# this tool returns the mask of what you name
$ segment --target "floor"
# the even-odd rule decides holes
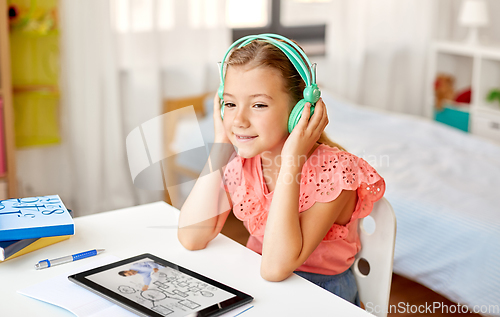
[[[462,313],[465,309],[450,301],[446,298],[419,284],[396,274],[393,274],[390,298],[389,304],[391,309],[387,317],[399,317],[416,316],[449,317],[447,316],[457,315],[457,312],[451,313],[459,308],[460,316],[467,317],[480,317],[480,315],[466,312]],[[222,230],[223,234],[244,245],[245,245],[248,238],[248,231],[243,227],[242,222],[236,219],[231,212]],[[418,313],[419,308],[422,313]]]
[[[394,274],[393,275],[389,305],[393,305],[392,312],[387,315],[390,317],[403,317],[419,315],[421,316],[444,317],[457,315],[465,317],[471,317],[473,316],[480,317],[480,315],[466,312],[465,307],[459,306],[437,293],[415,282],[398,275]],[[420,308],[423,312],[426,308],[427,306],[427,312],[420,314],[415,312]],[[437,306],[435,310],[431,310],[433,306]],[[411,311],[413,308],[413,314]]]

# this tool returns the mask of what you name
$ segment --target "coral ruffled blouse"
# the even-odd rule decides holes
[[[304,263],[296,270],[328,275],[333,275],[341,273],[348,269],[354,261],[354,257],[361,248],[358,232],[358,219],[365,217],[372,211],[373,204],[383,196],[385,189],[384,179],[364,160],[347,152],[321,144],[316,149],[303,166],[300,185],[299,208],[299,213],[308,209],[316,202],[328,202],[337,198],[343,189],[350,190],[356,190],[358,197],[356,206],[349,223],[344,225],[334,224],[318,246]],[[233,203],[233,211],[236,217],[242,221],[251,235],[247,243],[247,247],[262,255],[262,246],[267,218],[274,192],[269,192],[263,178],[261,157],[258,155],[247,160],[236,155],[226,167],[224,174],[225,188],[230,195]]]

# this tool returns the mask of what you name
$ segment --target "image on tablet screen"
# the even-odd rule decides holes
[[[157,312],[162,315],[171,317],[184,316],[191,314],[218,303],[234,297],[233,294],[178,271],[173,268],[163,266],[148,258],[144,258],[136,262],[131,263],[98,273],[86,277],[88,279],[139,304]]]

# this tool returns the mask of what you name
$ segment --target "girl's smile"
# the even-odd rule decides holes
[[[225,106],[223,123],[227,135],[231,142],[238,148],[238,152],[241,157],[248,158],[253,157],[264,152],[268,155],[275,156],[280,154],[284,143],[289,135],[287,128],[288,116],[290,112],[290,98],[284,87],[284,80],[278,71],[267,67],[237,66],[229,66],[226,74],[224,92],[224,102]]]
[[[259,136],[251,136],[239,135],[235,134],[235,136],[238,142],[248,142],[252,140],[253,140]]]

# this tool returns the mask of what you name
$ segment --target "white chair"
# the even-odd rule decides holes
[[[366,311],[380,317],[386,317],[388,308],[391,284],[396,233],[396,219],[394,211],[389,202],[384,197],[376,202],[370,216],[359,221],[359,234],[362,247],[360,252],[356,255],[353,270],[356,281],[361,302],[363,302]],[[374,220],[375,226],[373,231],[373,222]]]

